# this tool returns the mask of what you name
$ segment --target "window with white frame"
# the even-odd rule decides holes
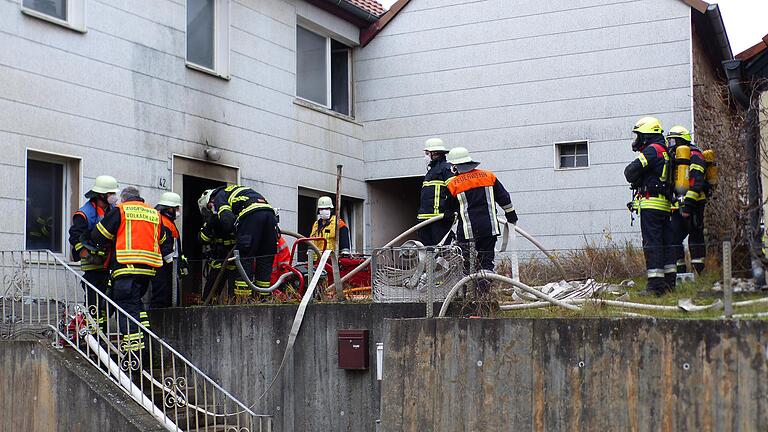
[[[57,253],[65,251],[68,214],[72,214],[77,207],[79,186],[79,160],[61,156],[30,151],[27,156],[25,248],[29,250],[47,249]]]
[[[186,57],[187,65],[195,69],[223,77],[228,79],[229,71],[229,14],[230,0],[187,0],[186,43]]]
[[[351,48],[343,43],[297,25],[297,96],[301,98],[323,106],[341,114],[351,116],[351,93],[350,89],[351,75]]]
[[[588,141],[575,141],[573,142],[563,142],[555,144],[556,169],[562,169],[585,168],[589,166],[589,162]]]
[[[82,32],[86,32],[85,19],[85,0],[22,0],[21,5],[21,9],[25,14],[45,20]]]

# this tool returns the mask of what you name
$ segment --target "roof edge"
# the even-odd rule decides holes
[[[361,29],[360,36],[360,46],[363,47],[367,45],[378,33],[382,31],[387,24],[411,1],[409,0],[398,0],[392,5],[388,11],[377,20],[365,29]]]
[[[706,13],[707,9],[710,5],[710,4],[705,1],[701,0],[680,0],[684,3],[701,13]]]
[[[758,43],[746,49],[740,53],[735,56],[735,58],[740,60],[747,61],[759,54],[768,48],[768,33]]]

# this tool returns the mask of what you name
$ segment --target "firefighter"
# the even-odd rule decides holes
[[[164,192],[155,207],[160,214],[163,232],[162,236],[167,238],[161,249],[163,257],[163,265],[152,280],[151,287],[150,309],[166,308],[172,306],[172,296],[173,278],[186,276],[189,272],[187,259],[182,253],[180,235],[174,221],[180,216],[181,197],[173,192]],[[174,274],[174,260],[177,266],[177,274]]]
[[[109,281],[109,258],[107,253],[95,247],[91,240],[90,234],[95,227],[114,207],[117,201],[118,184],[114,177],[103,175],[96,177],[93,187],[84,195],[88,200],[74,213],[69,231],[69,242],[71,246],[73,261],[80,261],[83,272],[83,278],[102,293],[106,294]],[[100,301],[98,294],[88,289],[83,282],[82,284],[86,297],[86,303],[91,313],[95,315],[96,311],[90,309],[98,306],[97,322],[103,328],[107,318],[104,308],[104,301]]]
[[[422,183],[419,212],[416,219],[423,221],[445,213],[445,204],[449,194],[446,186],[449,179],[453,177],[451,166],[446,159],[447,149],[440,138],[431,138],[425,141],[424,151],[428,170]],[[442,220],[433,223],[419,230],[419,239],[424,246],[436,246],[446,237],[446,243],[451,240],[445,236],[451,231],[454,218],[452,214],[444,216]]]
[[[276,252],[277,236],[277,223],[275,211],[263,196],[249,187],[238,185],[229,185],[205,191],[198,202],[204,222],[218,224],[223,233],[235,235],[236,243],[247,277],[254,280],[253,284],[260,288],[269,288],[273,259]],[[244,302],[252,296],[252,290],[246,281],[238,274],[235,281],[235,297],[237,302]],[[270,293],[259,293],[266,296]]]
[[[313,225],[310,237],[321,237],[326,239],[326,249],[335,250],[337,238],[336,231],[336,216],[334,210],[334,206],[331,198],[327,196],[321,196],[317,202],[317,220]],[[350,255],[350,237],[349,228],[343,219],[338,218],[338,229],[339,255]],[[321,250],[323,249],[323,242],[319,241],[314,241],[316,247]]]
[[[234,233],[225,233],[218,225],[215,220],[204,223],[199,233],[199,239],[202,244],[203,256],[206,260],[206,279],[203,291],[203,299],[207,298],[220,272],[224,270],[225,274],[222,279],[228,288],[229,295],[233,295],[236,272],[236,268],[234,262],[224,262],[227,256],[236,243]]]
[[[452,166],[452,171],[455,176],[449,180],[446,187],[450,193],[446,205],[446,211],[457,212],[459,216],[457,231],[457,238],[460,245],[464,245],[463,249],[466,254],[468,244],[473,244],[477,252],[478,269],[494,270],[495,247],[497,236],[501,233],[497,217],[497,202],[504,212],[509,223],[516,224],[518,220],[517,215],[508,192],[492,172],[476,169],[480,162],[474,161],[465,147],[458,147],[450,150],[447,156],[447,160]],[[469,260],[465,258],[465,273],[469,273]]]
[[[692,266],[695,272],[699,274],[703,271],[706,248],[704,236],[704,213],[707,196],[705,190],[706,163],[702,151],[691,142],[691,134],[684,126],[673,126],[667,136],[670,157],[675,158],[676,150],[682,146],[687,146],[690,150],[689,159],[684,163],[688,164],[687,177],[683,171],[681,180],[687,183],[672,207],[671,223],[674,234],[674,244],[677,272],[683,273],[687,272],[683,242],[687,236]]]
[[[651,117],[644,117],[637,122],[633,129],[635,139],[632,144],[632,150],[641,153],[626,167],[624,173],[634,192],[634,201],[640,213],[642,238],[647,272],[647,287],[643,294],[651,294],[659,296],[674,289],[676,276],[676,268],[673,249],[673,233],[670,226],[671,196],[670,174],[671,168],[661,123],[658,119]]]
[[[275,284],[277,280],[285,271],[287,267],[291,265],[291,258],[292,260],[291,252],[283,236],[278,232],[276,247],[276,253],[273,262],[270,283]]]
[[[121,202],[97,224],[91,234],[94,243],[102,249],[107,245],[111,245],[114,252],[110,261],[112,283],[111,298],[127,313],[146,327],[150,325],[148,317],[143,305],[142,299],[158,269],[163,265],[161,246],[166,240],[163,236],[162,222],[159,212],[145,203],[141,197],[138,189],[134,187],[126,187],[121,193]],[[118,322],[119,331],[123,336],[121,348],[136,355],[145,348],[143,333],[138,326],[128,319],[120,318]]]

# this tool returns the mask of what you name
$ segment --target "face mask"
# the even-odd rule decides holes
[[[319,211],[319,218],[322,219],[326,220],[330,218],[331,212],[331,210],[329,209],[322,209],[320,210]]]
[[[107,197],[107,201],[109,205],[113,206],[117,204],[118,202],[118,196],[115,194],[109,194]]]
[[[424,160],[427,165],[429,165],[431,163],[432,159],[430,155],[428,154],[427,153],[424,157]]]
[[[451,166],[451,171],[452,173],[457,175],[458,173],[459,175],[458,168],[457,170],[456,166]]]

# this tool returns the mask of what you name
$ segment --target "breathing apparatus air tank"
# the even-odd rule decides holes
[[[684,195],[687,191],[689,187],[689,170],[691,154],[691,147],[684,145],[678,145],[675,151],[675,190],[677,194]]]
[[[715,158],[715,152],[712,150],[706,150],[701,153],[707,165],[705,177],[705,181],[710,185],[713,186],[717,185],[718,181],[718,169],[717,164]]]

